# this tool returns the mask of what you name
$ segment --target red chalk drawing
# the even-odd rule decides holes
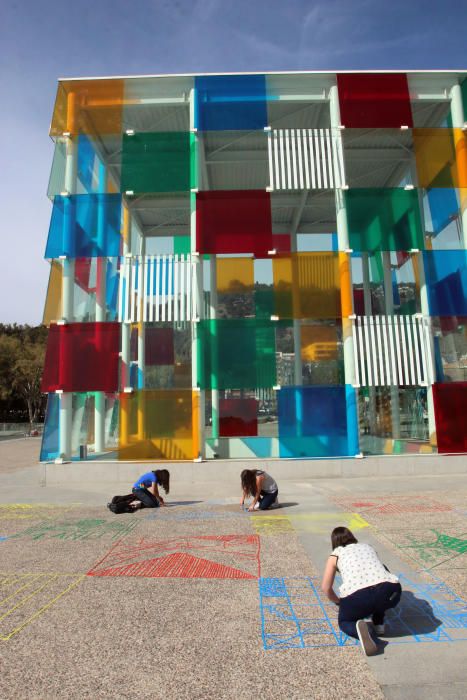
[[[357,500],[353,500],[350,498],[334,498],[334,502],[346,509],[364,513],[366,516],[372,513],[383,515],[397,515],[409,513],[431,513],[453,511],[451,506],[434,500],[421,497],[393,496],[387,497],[382,497],[374,496],[371,501]]]
[[[89,576],[118,576],[156,578],[203,578],[226,579],[256,579],[260,576],[259,539],[257,535],[228,535],[224,536],[206,536],[183,538],[173,538],[162,541],[143,538],[130,544],[127,540],[118,542],[105,557],[88,572]]]

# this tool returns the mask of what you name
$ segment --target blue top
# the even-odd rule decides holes
[[[146,473],[139,477],[137,481],[134,483],[133,488],[148,488],[152,484],[157,482],[157,478],[154,472],[152,471]]]

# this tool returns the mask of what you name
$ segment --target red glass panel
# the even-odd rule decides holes
[[[413,123],[407,79],[406,74],[366,74],[356,73],[337,75],[337,81],[339,96],[341,119],[341,124],[349,128],[399,128],[403,125],[411,127]]]
[[[258,403],[256,399],[220,399],[219,404],[219,433],[221,437],[233,437],[258,436],[258,424],[257,419],[258,407]]]
[[[58,325],[54,324],[50,325],[41,392],[50,392],[61,390],[68,392],[103,391],[111,393],[118,390],[119,339],[119,323],[74,323],[67,325]]]
[[[219,254],[252,253],[259,257],[267,255],[267,251],[273,249],[270,194],[261,190],[249,191],[219,191],[201,192],[197,194],[196,209],[197,251],[201,253]]]
[[[151,327],[147,327],[145,338],[145,361],[147,366],[164,365],[173,365],[175,361],[174,358],[174,333],[173,328]]]
[[[452,453],[467,452],[467,382],[457,382],[453,383],[437,383],[433,385],[433,391],[436,426],[438,449],[438,453]]]
[[[91,258],[77,258],[75,261],[75,280],[78,285],[87,293],[95,291],[95,287],[90,287]]]

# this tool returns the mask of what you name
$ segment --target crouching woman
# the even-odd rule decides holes
[[[164,500],[159,492],[159,485],[164,489],[165,494],[168,494],[170,489],[170,474],[168,470],[163,469],[148,472],[139,477],[137,481],[133,484],[132,492],[135,497],[134,507],[149,508],[154,508],[165,505]]]
[[[330,600],[339,606],[338,622],[340,630],[349,636],[358,639],[365,654],[369,656],[376,654],[378,649],[374,636],[384,634],[384,619],[386,610],[393,608],[399,603],[401,595],[401,586],[396,576],[389,572],[380,560],[374,549],[369,544],[359,543],[350,530],[345,527],[336,527],[331,533],[332,552],[327,561],[322,582],[322,590]],[[334,591],[333,587],[336,571],[340,574],[342,581],[339,598]],[[365,618],[371,618],[372,626],[371,628]]]

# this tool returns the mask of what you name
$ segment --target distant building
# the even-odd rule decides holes
[[[51,265],[44,320],[50,328],[43,382],[48,404],[41,459],[189,460],[215,457],[308,458],[425,452],[467,452],[467,73],[418,71],[160,76],[60,80],[50,129],[55,149],[48,191],[53,206],[45,254]]]

